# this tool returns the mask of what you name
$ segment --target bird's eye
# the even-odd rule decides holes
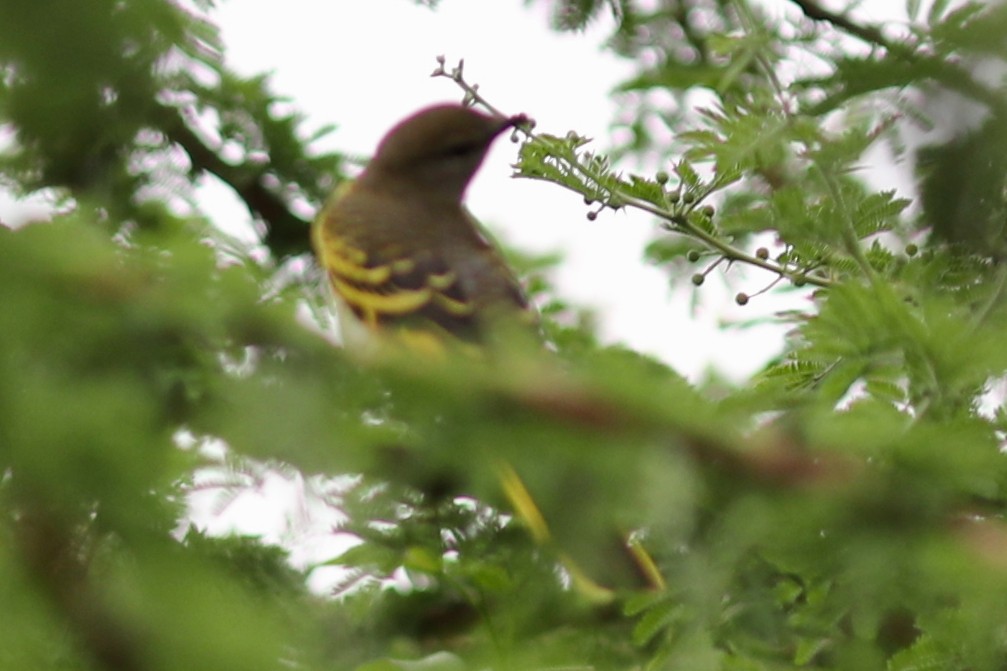
[[[476,143],[466,142],[459,142],[448,145],[443,149],[442,154],[446,157],[459,157],[469,155],[476,151],[477,147]]]

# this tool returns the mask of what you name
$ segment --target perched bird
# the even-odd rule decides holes
[[[337,191],[316,218],[312,241],[338,302],[344,343],[350,349],[368,351],[374,343],[404,344],[408,349],[443,354],[446,342],[479,345],[494,341],[494,334],[515,334],[515,324],[527,331],[536,321],[515,277],[501,255],[463,205],[465,191],[496,137],[529,120],[523,115],[508,117],[491,116],[460,105],[439,105],[421,110],[394,126],[381,141],[371,161],[356,180]],[[498,476],[505,495],[534,538],[543,545],[553,542],[547,523],[513,467],[501,461]],[[579,591],[600,602],[611,599],[611,591],[594,583],[569,556],[560,551],[559,557]],[[656,575],[653,563],[645,552],[631,549],[634,562]]]
[[[534,321],[517,280],[497,250],[462,203],[468,185],[496,137],[527,120],[525,116],[494,117],[460,105],[445,104],[426,108],[401,121],[384,137],[363,173],[352,183],[337,191],[320,213],[313,232],[315,250],[327,273],[340,307],[341,331],[349,348],[367,347],[377,334],[390,334],[416,348],[439,350],[446,335],[464,342],[484,342],[496,321]]]

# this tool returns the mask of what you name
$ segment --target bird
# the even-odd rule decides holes
[[[500,334],[519,336],[537,328],[537,317],[502,254],[464,204],[465,192],[495,139],[510,130],[531,125],[527,115],[507,116],[483,113],[462,105],[442,104],[423,109],[400,121],[383,137],[370,161],[356,179],[338,189],[320,211],[312,229],[313,246],[335,296],[344,346],[365,354],[390,344],[437,356],[445,355],[446,343],[460,344],[463,354],[481,351]],[[500,461],[497,478],[511,506],[539,545],[552,543],[549,526],[520,477],[509,463]],[[571,557],[560,551],[559,558],[579,592],[600,603],[612,599],[612,591],[594,582]],[[650,556],[633,551],[635,562],[655,573]]]
[[[394,126],[381,140],[370,162],[355,180],[337,190],[321,210],[313,229],[313,244],[337,300],[342,336],[347,347],[358,351],[372,348],[375,342],[393,339],[416,349],[442,351],[445,342],[484,344],[500,322],[532,324],[536,320],[518,281],[495,244],[463,204],[466,190],[496,137],[529,121],[525,115],[505,116],[486,114],[462,105],[440,104],[417,111]]]

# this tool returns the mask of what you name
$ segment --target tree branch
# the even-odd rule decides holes
[[[310,223],[292,213],[285,201],[263,183],[266,172],[263,168],[246,164],[232,165],[223,160],[186,122],[180,110],[169,106],[160,106],[160,127],[170,141],[182,148],[190,158],[193,172],[205,172],[213,175],[231,187],[244,203],[252,215],[261,219],[266,225],[266,232],[263,241],[277,258],[305,253],[310,250]]]
[[[956,64],[941,58],[930,57],[899,43],[887,39],[879,29],[873,26],[860,25],[844,15],[827,10],[813,0],[791,0],[810,20],[828,23],[837,28],[870,44],[883,48],[894,56],[913,63],[926,62],[932,67],[930,77],[952,90],[987,105],[993,112],[1000,116],[1007,116],[1007,106],[999,94],[982,85],[971,73]]]
[[[88,577],[87,554],[79,548],[87,532],[75,530],[57,515],[41,506],[28,505],[23,508],[14,526],[16,545],[33,580],[63,620],[81,648],[92,660],[95,668],[111,671],[145,671],[151,667],[141,632],[106,605],[100,590],[95,589]]]
[[[872,26],[863,26],[856,23],[844,15],[833,12],[822,7],[813,0],[790,0],[801,9],[805,16],[814,21],[826,22],[868,43],[883,47],[888,50],[893,50],[893,46],[890,41],[886,39],[879,29]]]

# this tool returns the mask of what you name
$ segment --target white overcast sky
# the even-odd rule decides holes
[[[406,0],[331,1],[305,0],[233,0],[222,3],[213,16],[221,27],[229,63],[243,74],[273,72],[273,87],[307,115],[311,128],[334,122],[339,128],[326,141],[326,148],[368,156],[386,130],[402,118],[430,103],[461,100],[461,91],[446,78],[430,78],[438,54],[446,55],[449,65],[464,57],[466,75],[492,103],[507,113],[524,112],[537,119],[539,131],[562,135],[571,129],[595,139],[597,150],[609,146],[609,125],[620,103],[609,91],[632,72],[632,64],[603,51],[601,44],[611,25],[605,20],[582,34],[559,34],[549,29],[546,3],[527,5],[520,0],[443,0],[435,12]],[[720,328],[724,321],[745,321],[795,303],[762,296],[742,309],[732,299],[737,291],[756,292],[767,280],[765,275],[731,271],[726,283],[710,280],[695,297],[691,286],[671,288],[664,273],[641,262],[643,246],[656,234],[653,219],[639,213],[606,211],[593,222],[585,220],[586,208],[579,196],[552,185],[509,178],[516,145],[499,141],[469,192],[469,208],[509,244],[534,252],[561,251],[565,259],[555,277],[562,296],[599,311],[604,339],[657,355],[694,380],[711,364],[736,380],[750,375],[781,349],[784,328],[769,324],[741,330]],[[226,209],[227,196],[214,190],[215,219],[247,216],[235,201]],[[900,0],[866,2],[873,12],[903,6]],[[795,11],[791,3],[773,2],[774,11]]]

